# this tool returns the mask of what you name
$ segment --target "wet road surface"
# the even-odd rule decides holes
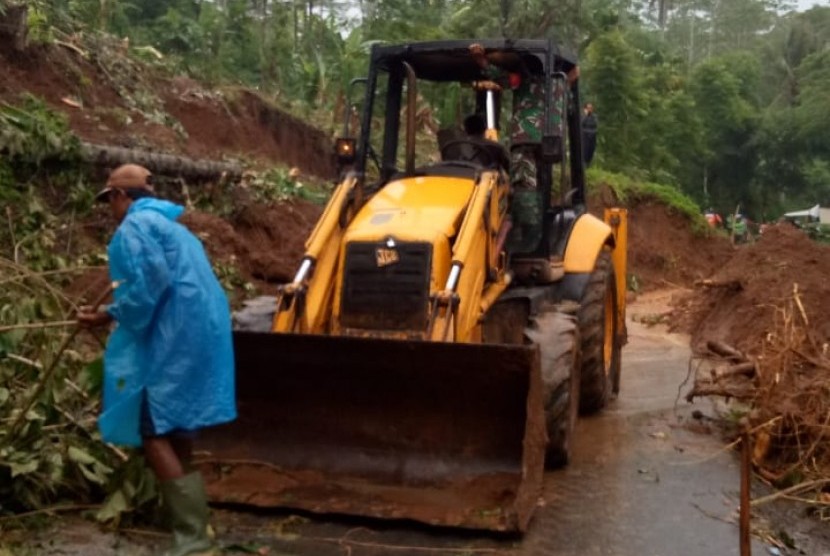
[[[735,454],[723,450],[724,443],[706,422],[690,418],[693,408],[713,415],[709,403],[687,404],[682,400],[675,409],[678,388],[687,376],[689,357],[688,338],[667,333],[663,327],[648,327],[635,321],[666,311],[670,292],[645,295],[629,307],[629,343],[624,350],[621,396],[599,415],[579,420],[573,461],[568,468],[545,474],[545,493],[525,538],[425,527],[418,524],[306,515],[285,511],[262,513],[214,509],[213,523],[225,548],[260,550],[259,554],[310,556],[442,555],[567,556],[726,556],[739,553],[737,519],[739,475]],[[132,556],[155,554],[159,543],[166,542],[155,533],[121,534],[103,533],[96,525],[77,518],[56,526],[56,534],[48,535],[33,550],[19,554],[121,555]],[[770,554],[761,542],[753,539],[754,556]],[[830,555],[830,551],[808,549],[800,554]],[[815,520],[804,527],[816,527]]]
[[[705,405],[690,406],[682,401],[674,411],[679,386],[686,377],[690,355],[687,337],[667,333],[663,327],[649,328],[633,320],[665,310],[668,294],[648,296],[629,308],[629,342],[624,351],[621,395],[602,415],[579,420],[574,460],[567,469],[546,473],[544,499],[525,538],[503,537],[361,520],[323,521],[317,518],[277,515],[253,517],[249,514],[223,514],[222,534],[257,541],[285,554],[311,555],[344,554],[365,556],[383,554],[500,554],[514,556],[558,555],[675,556],[738,554],[738,531],[735,521],[740,474],[734,454],[722,451],[723,443],[702,424],[690,418],[692,408],[710,409]],[[765,554],[764,547],[756,541],[755,554]]]
[[[546,505],[517,554],[528,555],[634,555],[653,556],[738,554],[738,529],[733,523],[738,500],[739,470],[734,454],[721,451],[723,445],[720,439],[708,432],[708,427],[691,419],[691,410],[696,408],[708,412],[706,404],[691,406],[682,400],[674,410],[679,387],[687,375],[690,354],[687,337],[666,333],[663,327],[650,328],[629,320],[629,342],[624,350],[621,392],[619,398],[599,416],[581,420],[578,425],[574,460],[568,468],[547,474],[545,488]],[[629,308],[629,316],[637,319],[661,308],[660,298],[650,298]],[[765,553],[761,544],[754,546],[756,554]]]

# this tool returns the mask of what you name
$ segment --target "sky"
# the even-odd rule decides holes
[[[804,11],[810,8],[815,5],[824,6],[830,6],[830,0],[797,0],[796,4],[796,9],[800,11]]]

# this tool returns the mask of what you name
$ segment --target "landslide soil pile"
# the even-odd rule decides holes
[[[226,267],[236,267],[243,281],[253,283],[264,293],[272,292],[275,285],[291,280],[304,253],[304,243],[322,211],[323,206],[297,199],[289,202],[263,205],[250,202],[244,203],[228,217],[192,210],[186,212],[180,220],[202,240],[213,262]],[[735,253],[725,237],[695,234],[687,220],[673,213],[672,209],[655,201],[645,201],[630,206],[629,249],[629,274],[634,276],[641,292],[678,284],[690,287],[694,281],[707,278]],[[101,277],[94,277],[96,285]],[[90,284],[89,276],[83,283]]]
[[[767,230],[756,243],[739,247],[731,260],[700,287],[678,302],[674,312],[675,322],[692,333],[692,346],[702,365],[696,365],[692,391],[686,397],[714,396],[738,402],[729,406],[734,414],[745,414],[750,430],[754,468],[764,479],[814,508],[824,506],[830,495],[826,486],[830,471],[830,442],[826,435],[830,411],[830,356],[827,349],[830,336],[830,298],[826,281],[830,275],[830,247],[813,242],[801,231],[788,224],[781,224]],[[816,516],[826,520],[826,515],[817,510]]]
[[[329,135],[276,107],[253,91],[237,88],[218,92],[186,77],[171,77],[130,57],[120,44],[34,45],[21,52],[15,52],[7,39],[0,37],[0,100],[14,105],[22,94],[28,93],[44,99],[50,107],[67,115],[73,130],[81,139],[90,142],[182,154],[196,158],[221,159],[227,156],[241,156],[260,165],[276,162],[298,167],[305,173],[329,179],[336,173]]]
[[[322,206],[297,200],[288,203],[263,206],[249,203],[226,219],[213,214],[188,210],[181,221],[202,239],[212,259],[221,263],[236,265],[246,280],[256,284],[267,293],[273,285],[291,280],[304,253],[304,243],[322,211]],[[651,290],[677,284],[691,286],[693,282],[710,276],[735,253],[726,237],[695,233],[687,219],[674,213],[673,209],[655,201],[642,201],[629,207],[629,273],[635,276],[640,290]]]
[[[820,342],[826,342],[830,335],[830,298],[828,284],[830,276],[830,247],[815,243],[802,232],[785,223],[768,229],[756,243],[740,246],[730,260],[711,277],[710,284],[698,289],[678,301],[672,317],[676,327],[692,334],[692,347],[701,350],[709,340],[723,341],[749,354],[759,354],[768,334],[774,331],[777,314],[791,301],[796,287],[812,333]]]
[[[304,254],[304,243],[322,211],[323,207],[303,200],[296,200],[277,204],[246,204],[226,218],[196,210],[187,210],[178,221],[184,225],[201,240],[219,277],[229,283],[237,294],[232,301],[239,301],[249,295],[245,290],[246,283],[254,285],[260,294],[274,294],[277,285],[291,281]],[[103,266],[84,271],[64,289],[64,293],[78,304],[88,303],[109,283],[107,268]],[[95,223],[95,237],[88,238],[92,250],[104,251],[104,243],[111,236],[113,224],[107,219],[101,219]]]
[[[670,206],[651,197],[645,196],[628,198],[626,202],[618,200],[611,186],[600,185],[588,203],[595,216],[603,218],[602,209],[623,206],[628,209],[629,228],[628,233],[628,265],[629,287],[635,291],[641,292],[676,286],[691,287],[696,280],[707,278],[729,260],[733,253],[729,240],[723,235],[695,225],[688,217]]]
[[[243,279],[257,285],[263,293],[270,293],[275,285],[291,281],[304,254],[304,243],[322,211],[322,206],[299,200],[279,204],[265,205],[245,205],[226,220],[214,214],[188,210],[179,220],[203,241],[213,264],[232,265],[241,273]]]
[[[637,282],[636,287],[644,291],[679,285],[690,286],[697,280],[708,277],[725,263],[732,254],[732,248],[728,239],[719,235],[696,232],[687,218],[666,205],[652,200],[634,201],[629,208],[629,245],[628,249],[629,273]]]

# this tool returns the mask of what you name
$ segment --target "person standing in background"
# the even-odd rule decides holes
[[[596,147],[596,140],[598,124],[592,103],[586,103],[584,107],[582,123],[583,143],[583,158],[586,166],[590,165],[594,155]]]

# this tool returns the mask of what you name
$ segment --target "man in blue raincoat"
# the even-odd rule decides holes
[[[231,321],[227,298],[213,272],[200,241],[176,220],[184,210],[181,206],[154,197],[149,170],[129,163],[114,170],[96,200],[108,203],[119,225],[108,247],[110,275],[115,286],[113,303],[98,312],[84,307],[78,315],[79,324],[89,327],[117,323],[106,348],[103,411],[99,424],[104,439],[114,443],[143,446],[146,459],[159,480],[175,543],[166,555],[181,556],[209,550],[212,544],[207,535],[208,508],[202,476],[189,468],[192,434],[200,429],[234,420],[236,416]]]

